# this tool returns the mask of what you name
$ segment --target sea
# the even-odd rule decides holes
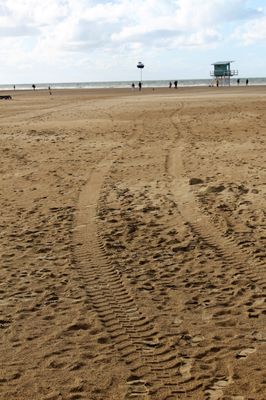
[[[54,83],[50,82],[42,83],[35,83],[15,84],[15,90],[32,90],[32,84],[35,84],[36,89],[47,89],[49,85],[53,89],[93,89],[122,88],[127,88],[131,87],[132,81],[108,81],[104,82],[74,82],[60,83],[62,82]],[[178,81],[178,87],[188,87],[209,86],[214,83],[212,79],[182,79]],[[168,80],[142,80],[143,87],[153,88],[157,88],[168,87],[170,81],[175,81],[170,79]],[[249,85],[266,85],[266,77],[260,78],[248,78],[249,82]],[[0,84],[0,90],[14,90],[14,84]],[[232,77],[231,82],[231,86],[237,86],[237,79],[233,78]],[[240,78],[240,86],[245,84],[246,78]],[[138,81],[133,82],[137,85]]]

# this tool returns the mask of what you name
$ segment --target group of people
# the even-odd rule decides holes
[[[141,80],[138,84],[138,88],[140,92],[142,89],[142,83]],[[177,90],[178,81],[176,79],[174,82],[174,86]],[[134,91],[135,87],[135,85],[134,81],[131,85],[131,86]],[[172,86],[172,82],[170,80],[169,84],[169,88],[173,87]]]
[[[175,89],[177,89],[178,81],[176,80],[175,79],[174,84]],[[170,80],[169,84],[169,88],[172,88],[172,83]]]
[[[49,86],[48,85],[48,90],[50,95],[52,95],[51,87]],[[36,85],[34,84],[32,84],[32,88],[35,92],[36,88]],[[14,85],[13,84],[13,89],[16,90],[16,86]]]
[[[218,77],[216,80],[216,85],[218,88],[220,83]],[[248,86],[249,82],[249,81],[247,78],[245,81],[246,86]],[[238,77],[237,82],[238,87],[240,84],[240,80]],[[210,85],[213,86],[213,85],[214,84]]]
[[[245,82],[246,86],[248,86],[249,81],[247,78]],[[240,80],[238,77],[237,82],[238,87],[240,84]]]
[[[139,91],[141,91],[142,87],[142,83],[141,80],[138,84]],[[135,83],[133,82],[131,86],[134,91],[135,88]]]
[[[49,86],[48,85],[48,90],[50,95],[52,95],[51,87]],[[36,88],[36,85],[34,84],[32,84],[32,88],[35,92]]]

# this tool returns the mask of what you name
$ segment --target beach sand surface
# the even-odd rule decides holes
[[[52,95],[47,91],[13,91],[11,101],[0,100],[0,261],[0,400],[120,400],[124,399],[151,400],[266,400],[265,251],[265,183],[266,87],[212,88],[197,88],[126,90],[53,90]]]

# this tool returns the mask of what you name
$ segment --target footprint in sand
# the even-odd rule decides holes
[[[212,314],[209,313],[205,310],[203,310],[202,316],[202,320],[206,322],[209,322],[212,318],[213,317]]]
[[[246,399],[242,396],[234,396],[230,399],[233,400],[244,400]]]
[[[177,317],[176,317],[173,322],[174,325],[176,326],[180,326],[183,322],[183,320]]]
[[[208,391],[207,389],[206,393],[208,396],[208,400],[222,400],[223,398],[223,389],[231,383],[229,380],[218,380]]]
[[[262,332],[257,332],[255,331],[252,335],[252,336],[254,339],[255,340],[262,343],[265,342],[266,342],[266,333]]]
[[[191,370],[193,362],[192,360],[182,360],[184,363],[185,364],[181,366],[179,371],[183,378],[186,379],[190,379],[191,377]]]
[[[247,348],[245,349],[244,349],[237,353],[236,358],[245,358],[249,356],[251,354],[257,351],[256,350],[255,348]]]

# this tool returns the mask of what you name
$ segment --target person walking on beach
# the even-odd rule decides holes
[[[237,84],[239,87],[240,81],[240,79],[237,79]]]
[[[170,80],[169,85],[170,90],[172,86],[172,82]]]
[[[142,87],[142,82],[139,82],[138,87],[139,85],[139,91],[141,91]]]
[[[48,90],[50,95],[52,95],[51,87],[49,86],[48,85]]]
[[[32,85],[33,90],[37,89],[36,88],[35,84],[32,84]]]
[[[174,84],[175,89],[177,89],[177,87],[178,81],[176,80],[175,79]]]
[[[248,86],[249,81],[250,80],[246,79],[246,86]]]
[[[135,83],[133,82],[131,86],[133,91],[135,88]]]

